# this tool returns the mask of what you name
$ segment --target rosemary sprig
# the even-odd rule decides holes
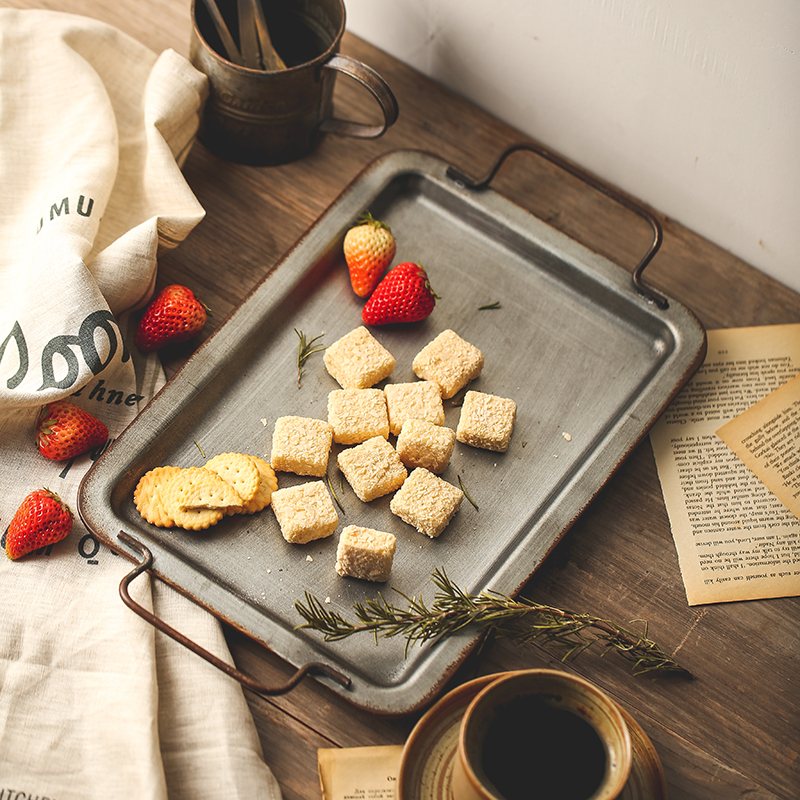
[[[647,636],[647,623],[641,634],[631,631],[610,621],[537,603],[524,598],[515,599],[488,590],[472,596],[451,582],[443,569],[437,568],[430,577],[438,589],[429,607],[421,596],[412,598],[397,590],[409,605],[405,609],[394,605],[379,594],[378,598],[355,603],[354,612],[360,623],[349,622],[340,614],[326,608],[306,590],[304,603],[296,600],[295,608],[305,621],[297,629],[310,629],[322,633],[326,641],[337,641],[362,632],[371,632],[376,639],[403,636],[406,640],[405,655],[412,644],[438,641],[471,625],[481,634],[491,633],[498,638],[507,638],[524,643],[539,642],[565,651],[562,662],[581,653],[595,642],[602,642],[604,653],[613,650],[632,663],[632,673],[636,675],[653,672],[689,673]]]
[[[324,333],[307,340],[305,334],[295,328],[294,330],[299,339],[297,355],[297,378],[298,388],[300,387],[302,375],[304,372],[304,365],[308,358],[315,353],[323,351],[325,347],[321,345],[314,346],[324,335]]]

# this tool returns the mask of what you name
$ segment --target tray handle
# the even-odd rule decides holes
[[[636,214],[649,223],[653,230],[654,238],[647,251],[634,270],[632,276],[633,285],[638,292],[661,309],[666,309],[669,305],[667,298],[645,284],[642,275],[645,268],[656,254],[663,241],[663,231],[659,221],[650,211],[637,201],[552,151],[542,145],[527,142],[513,144],[501,153],[494,165],[482,179],[474,180],[452,166],[448,167],[446,173],[449,178],[473,190],[485,189],[496,175],[508,156],[517,151],[523,150],[534,153],[563,169]]]
[[[123,577],[119,587],[119,593],[126,606],[166,635],[181,644],[237,681],[246,688],[257,694],[265,696],[275,696],[287,693],[296,687],[306,675],[318,675],[327,677],[345,688],[349,688],[351,681],[349,677],[330,666],[320,662],[309,662],[299,668],[285,684],[275,687],[261,684],[207,650],[175,629],[133,600],[129,593],[128,588],[131,582],[142,573],[151,569],[153,562],[152,552],[142,543],[124,531],[119,531],[118,539],[139,553],[141,560],[130,573]]]

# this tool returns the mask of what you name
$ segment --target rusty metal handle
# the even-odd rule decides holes
[[[265,696],[275,696],[287,693],[296,687],[306,675],[318,675],[327,677],[345,688],[349,688],[351,681],[349,677],[326,664],[319,662],[310,662],[297,669],[293,676],[283,685],[275,687],[265,686],[246,675],[176,630],[132,599],[128,590],[130,583],[142,573],[151,569],[153,562],[152,552],[146,546],[124,531],[120,531],[118,535],[119,540],[137,551],[142,559],[133,570],[122,579],[119,589],[120,596],[125,604],[138,615],[175,641],[181,644],[237,681],[243,686],[255,693]]]
[[[663,242],[663,231],[659,220],[643,205],[614,187],[538,143],[515,143],[501,153],[494,165],[482,180],[474,180],[455,168],[448,167],[446,176],[472,190],[485,189],[496,175],[508,156],[517,151],[528,151],[536,154],[566,171],[617,202],[649,223],[653,231],[654,238],[647,251],[633,271],[632,280],[634,287],[640,294],[660,308],[665,310],[669,305],[668,299],[644,283],[642,276],[643,271],[655,255]]]
[[[351,77],[367,89],[377,101],[383,113],[384,121],[382,125],[373,125],[334,118],[325,119],[320,123],[319,130],[335,134],[360,138],[379,138],[396,121],[399,115],[398,103],[391,89],[375,70],[348,56],[336,53],[323,65],[323,69],[331,69]]]

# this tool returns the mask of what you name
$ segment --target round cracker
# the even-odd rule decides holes
[[[175,505],[179,510],[195,509],[222,509],[223,511],[232,506],[241,506],[242,499],[231,484],[215,471],[200,467],[191,467],[183,470],[172,479],[164,489],[165,494],[170,494],[165,500],[171,510]]]
[[[212,458],[205,463],[205,468],[216,472],[235,489],[242,499],[243,504],[253,500],[258,490],[260,479],[259,469],[249,456],[241,453],[222,453]]]
[[[161,466],[153,469],[144,474],[139,481],[134,492],[134,503],[138,511],[146,521],[159,527],[172,527],[175,523],[174,518],[168,509],[164,501],[163,488],[182,468],[172,466]]]
[[[259,512],[269,505],[271,501],[272,492],[278,489],[278,482],[274,471],[267,461],[259,457],[250,455],[249,457],[256,466],[259,472],[260,481],[257,492],[253,499],[244,503],[242,508],[238,510],[234,510],[230,513],[242,513],[253,514]]]

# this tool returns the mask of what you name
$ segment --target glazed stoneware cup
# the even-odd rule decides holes
[[[630,735],[620,710],[608,696],[592,683],[564,672],[543,669],[516,672],[500,678],[483,689],[468,706],[460,727],[458,749],[452,776],[453,800],[594,800],[614,800],[623,791],[630,772],[632,756]]]
[[[207,148],[225,160],[252,165],[274,165],[293,161],[311,152],[323,132],[368,139],[380,136],[397,120],[398,106],[391,89],[372,68],[338,52],[345,29],[345,9],[342,0],[285,0],[262,4],[272,43],[286,65],[285,69],[253,69],[231,61],[216,21],[204,0],[191,0],[192,28],[190,43],[190,62],[208,77],[209,93],[197,136]],[[372,95],[379,105],[382,121],[375,124],[340,119],[333,117],[333,92],[336,75],[347,75]],[[223,29],[233,38],[237,29],[237,0],[215,0],[224,23]]]

